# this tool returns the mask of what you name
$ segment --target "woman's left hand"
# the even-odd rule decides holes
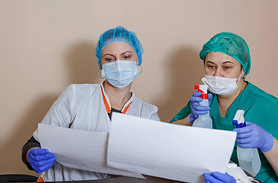
[[[218,172],[212,172],[211,174],[207,173],[204,173],[203,175],[205,179],[205,183],[236,183],[236,182],[235,178],[230,175],[226,173],[225,174]]]
[[[269,133],[259,126],[255,124],[250,122],[246,122],[246,126],[241,128],[236,128],[232,131],[236,131],[237,133],[237,137],[236,141],[239,147],[246,148],[260,148],[262,152],[266,152],[272,149],[273,145],[273,136]]]

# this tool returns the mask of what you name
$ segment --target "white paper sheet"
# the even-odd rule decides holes
[[[57,161],[61,164],[68,167],[84,170],[111,174],[122,175],[142,178],[143,176],[139,174],[107,167],[106,162],[107,152],[107,148],[108,132],[95,132],[79,130],[72,129],[53,126],[41,124],[40,123],[38,127],[39,141],[42,148],[46,148],[57,156]]]
[[[234,145],[236,136],[236,132],[208,129],[194,127],[190,127],[149,120],[131,116],[113,113],[112,118],[112,124],[109,137],[107,164],[112,167],[121,169],[164,178],[188,182],[204,182],[202,173],[217,171],[224,173],[229,162]]]

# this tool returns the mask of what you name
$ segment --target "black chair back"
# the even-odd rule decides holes
[[[5,175],[0,175],[0,182],[36,182],[38,178],[38,177],[33,176],[29,175],[19,174],[3,174]]]

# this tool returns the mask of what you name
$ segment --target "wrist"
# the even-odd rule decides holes
[[[192,113],[191,113],[189,117],[189,120],[192,125],[193,123],[195,120],[195,119]]]
[[[41,148],[39,147],[33,147],[29,149],[26,154],[26,161],[30,164],[29,160],[29,156],[28,155],[30,151],[31,150],[37,148]]]
[[[266,142],[262,148],[261,146],[260,150],[263,152],[266,152],[271,150],[273,146],[273,142],[274,140],[272,134],[271,134],[267,132],[266,132],[264,136],[266,140]]]

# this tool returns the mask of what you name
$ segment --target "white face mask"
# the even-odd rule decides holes
[[[107,79],[109,83],[118,88],[123,88],[129,85],[134,79],[138,73],[137,62],[135,61],[128,61],[118,60],[116,61],[107,63],[103,65],[102,74],[102,76],[106,78]]]
[[[205,75],[205,77],[201,79],[203,83],[208,86],[208,90],[213,93],[219,95],[226,96],[232,93],[236,90],[238,86],[237,84],[239,80],[242,77],[236,78],[228,78],[215,76]]]

